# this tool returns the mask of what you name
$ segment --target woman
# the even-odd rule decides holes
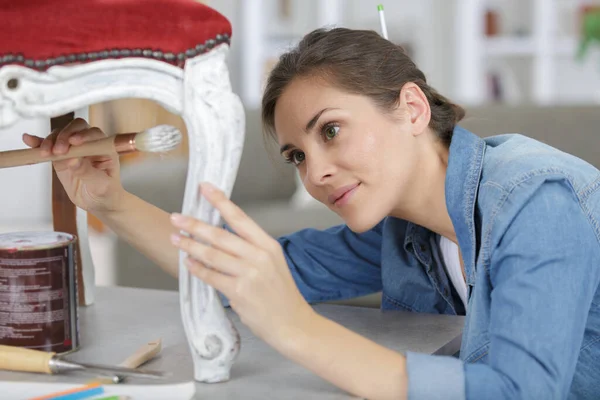
[[[465,112],[432,89],[404,51],[373,32],[342,29],[313,31],[293,50],[283,55],[269,77],[263,100],[263,119],[266,130],[278,140],[283,158],[296,165],[308,193],[345,219],[346,225],[323,231],[305,230],[274,241],[215,187],[203,183],[201,192],[221,213],[235,234],[177,214],[171,216],[124,191],[120,183],[117,159],[83,159],[55,163],[56,171],[75,204],[96,214],[118,234],[175,275],[178,248],[192,255],[186,262],[191,272],[223,293],[246,325],[278,351],[336,385],[356,395],[376,399],[421,398],[425,399],[568,398],[588,399],[600,397],[600,172],[581,160],[518,134],[482,139],[456,125]],[[314,313],[308,302],[359,296],[383,289],[383,308],[423,312],[467,315],[460,359],[409,353],[405,355],[388,350]],[[60,154],[70,146],[102,137],[103,133],[78,119],[57,135],[56,141],[25,136],[26,143]],[[208,242],[212,248],[178,234],[182,230]]]

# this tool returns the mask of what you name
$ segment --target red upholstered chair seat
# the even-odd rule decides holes
[[[81,63],[110,58],[142,57],[158,60],[182,67],[186,59],[202,54],[220,43],[228,43],[231,36],[231,25],[225,17],[213,9],[193,0],[0,0],[0,67],[10,64],[22,65],[39,70],[44,70],[54,65]]]

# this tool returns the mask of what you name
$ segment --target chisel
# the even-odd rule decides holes
[[[53,352],[47,352],[24,348],[2,345],[0,345],[0,369],[13,371],[28,372],[34,372],[50,374],[57,374],[74,371],[82,371],[115,375],[121,377],[129,377],[153,379],[159,379],[164,378],[168,375],[161,372],[102,365],[68,361],[60,358]]]

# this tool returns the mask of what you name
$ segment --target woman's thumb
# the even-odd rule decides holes
[[[22,136],[22,138],[23,142],[28,146],[32,148],[36,148],[40,146],[43,141],[43,138],[25,133]]]

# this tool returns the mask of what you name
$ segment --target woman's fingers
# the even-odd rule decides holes
[[[109,160],[92,160],[91,162],[93,167],[100,170],[110,170],[115,167],[115,162],[111,159],[107,159]]]
[[[72,121],[58,133],[54,142],[54,146],[52,150],[54,154],[63,154],[67,153],[70,145],[69,140],[70,137],[77,133],[90,128],[89,124],[85,120],[78,118]]]
[[[22,137],[23,142],[29,147],[34,148],[36,148],[40,146],[44,139],[40,137],[24,133]]]
[[[174,226],[205,242],[234,256],[239,257],[247,257],[256,250],[255,246],[249,243],[245,240],[230,232],[220,227],[213,226],[195,218],[190,217],[175,213],[171,215],[171,219]]]
[[[191,274],[195,276],[218,291],[224,293],[228,298],[232,294],[232,290],[235,285],[235,278],[224,274],[216,270],[207,267],[201,263],[192,259],[188,258],[184,261]]]
[[[201,193],[214,207],[218,209],[223,218],[240,237],[253,244],[259,248],[269,250],[268,244],[274,241],[258,224],[249,217],[220,190],[210,183],[202,183],[200,186]]]
[[[41,156],[44,157],[50,156],[52,153],[52,149],[57,135],[58,135],[59,131],[58,129],[54,129],[48,136],[42,140],[42,142],[39,147],[41,151]]]
[[[192,258],[199,261],[212,269],[228,275],[235,276],[239,275],[243,268],[241,259],[233,256],[217,248],[203,244],[191,238],[180,235],[174,234],[170,238],[174,245],[186,253]]]
[[[61,129],[55,129],[43,140],[40,146],[42,156],[46,157],[52,154],[65,154],[69,148],[69,137],[82,130],[89,128],[89,125],[84,119],[78,118],[72,121],[65,127]]]
[[[84,143],[101,139],[105,138],[107,135],[100,129],[96,127],[91,127],[91,128],[81,131],[75,133],[69,137],[69,143],[72,145],[79,145]]]
[[[89,141],[97,140],[106,136],[99,128],[90,128],[89,123],[78,117],[61,130],[54,130],[48,137],[44,139],[40,146],[42,156],[48,156],[52,154],[58,155],[67,154],[71,145],[79,145]],[[110,158],[94,159],[86,160],[79,158],[66,159],[68,160],[57,161],[53,163],[55,170],[58,172],[69,170],[74,173],[80,173],[83,167],[91,166],[101,170],[105,170],[110,169],[113,163],[110,162]],[[27,138],[32,144],[35,139]]]

